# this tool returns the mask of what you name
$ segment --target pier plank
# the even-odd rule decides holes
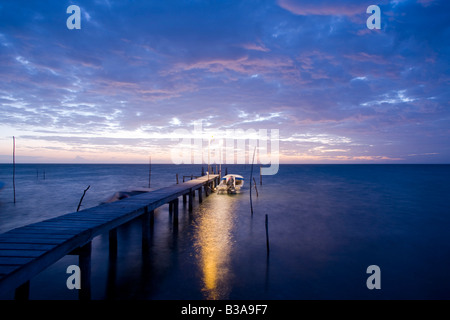
[[[0,256],[0,265],[22,265],[27,263],[33,260],[33,258],[29,257],[4,257]]]
[[[35,250],[17,249],[0,249],[0,256],[3,257],[37,257],[46,252],[44,251]]]
[[[53,249],[56,245],[52,244],[48,244],[22,243],[0,243],[0,250],[38,250],[38,251],[42,250],[47,251]]]

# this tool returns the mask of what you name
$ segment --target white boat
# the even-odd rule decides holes
[[[220,184],[217,187],[217,192],[218,194],[226,192],[226,193],[233,194],[240,192],[240,189],[243,187],[244,183],[244,179],[241,175],[233,174],[229,174],[222,177]]]

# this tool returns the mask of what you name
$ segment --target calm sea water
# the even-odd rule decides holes
[[[250,210],[249,189],[250,165],[226,166],[229,173],[242,174],[246,179],[245,189],[238,195],[210,195],[200,204],[196,203],[191,215],[180,201],[179,225],[174,227],[166,205],[156,210],[149,252],[141,254],[141,225],[136,221],[123,226],[118,231],[118,256],[115,262],[108,260],[108,235],[94,238],[92,253],[92,299],[379,299],[450,299],[450,212],[449,197],[450,165],[281,165],[278,175],[263,177],[263,184],[259,185],[259,167],[254,168],[258,194],[253,190],[253,216]],[[84,190],[89,186],[81,208],[96,206],[117,191],[148,186],[148,165],[42,165],[22,164],[16,166],[16,204],[13,203],[12,165],[0,165],[0,180],[7,184],[0,192],[0,232],[76,210]],[[66,256],[31,280],[31,299],[77,299],[77,293],[66,288],[66,267],[78,263],[76,256]],[[176,175],[200,175],[201,166],[156,165],[152,166],[151,188],[159,188],[175,183]],[[366,268],[376,264],[381,270],[381,290],[368,290]],[[269,222],[270,255],[266,249],[265,215]],[[0,298],[9,299],[13,294],[2,292]]]

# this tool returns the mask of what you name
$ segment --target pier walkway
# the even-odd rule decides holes
[[[150,229],[155,209],[165,204],[169,204],[169,211],[174,214],[174,224],[178,219],[179,196],[183,198],[183,203],[189,206],[189,210],[192,211],[195,192],[198,191],[198,201],[202,202],[203,189],[206,197],[214,186],[218,183],[219,175],[207,175],[192,180],[138,195],[118,201],[67,214],[11,230],[0,235],[0,292],[11,292],[15,289],[15,299],[28,299],[30,280],[39,273],[66,255],[75,254],[79,256],[81,287],[79,294],[80,299],[90,299],[90,276],[91,242],[96,236],[109,232],[109,255],[117,255],[117,228],[126,223],[137,218],[142,219],[142,245],[148,244]]]

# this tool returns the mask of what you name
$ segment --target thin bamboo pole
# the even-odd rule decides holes
[[[251,168],[250,184],[250,199],[251,211],[252,216],[253,214],[252,197],[252,188],[251,183],[252,185],[253,168],[255,154],[256,148],[256,146],[255,146],[253,154],[253,156]]]
[[[15,180],[15,138],[13,135],[13,185],[14,201],[14,205],[16,202],[16,197]]]

